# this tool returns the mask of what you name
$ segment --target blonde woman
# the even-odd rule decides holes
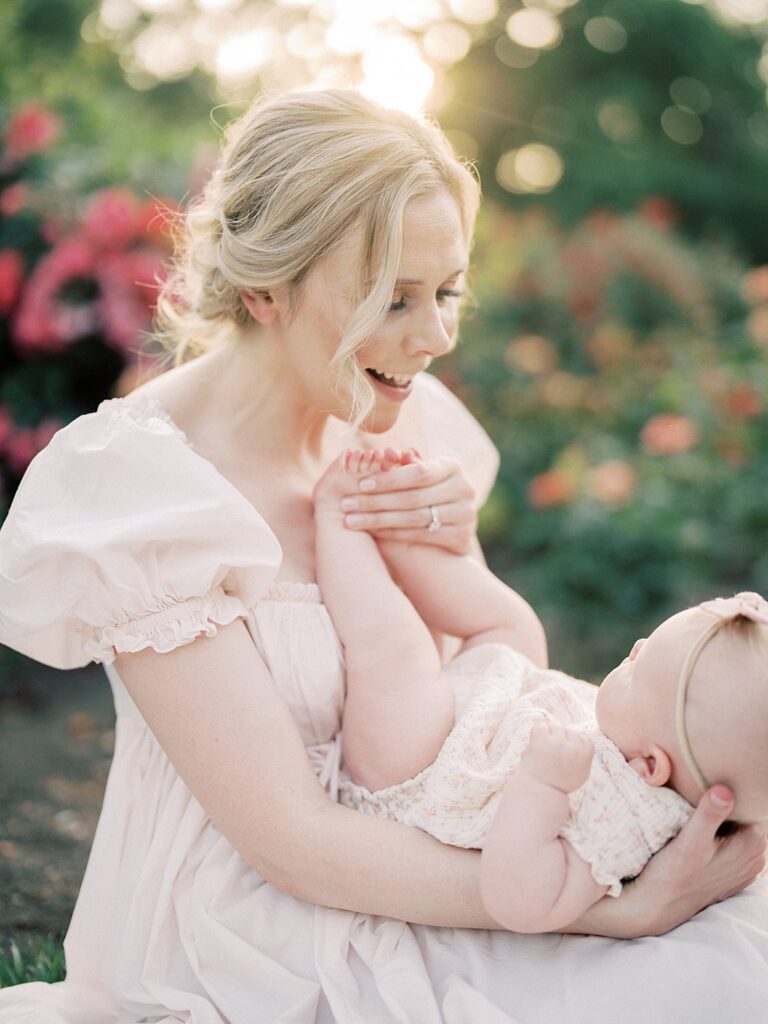
[[[487,495],[497,466],[495,449],[464,407],[424,370],[455,343],[478,196],[477,185],[435,126],[377,107],[353,92],[326,90],[261,101],[230,129],[220,166],[188,218],[185,242],[160,306],[167,332],[178,347],[178,365],[126,398],[107,400],[60,431],[29,467],[0,536],[0,641],[60,669],[101,661],[113,689],[117,713],[116,748],[97,834],[66,942],[67,980],[57,985],[30,984],[0,992],[0,1024],[258,1024],[270,1022],[608,1022],[757,1020],[768,1004],[768,900],[762,886],[704,913],[669,937],[622,944],[599,938],[512,935],[494,928],[479,899],[479,853],[445,846],[418,830],[355,812],[337,804],[344,659],[315,582],[311,486],[345,444],[417,446],[427,461],[372,478],[346,500],[349,529],[466,552],[474,549],[474,503]],[[757,828],[720,840],[715,835],[733,803],[712,789],[682,832],[616,900],[602,900],[572,927],[595,936],[658,936],[753,881],[763,865],[764,838]],[[729,983],[717,968],[729,954]]]

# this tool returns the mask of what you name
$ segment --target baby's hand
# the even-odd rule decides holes
[[[550,721],[544,721],[533,725],[528,745],[522,756],[520,770],[528,772],[541,782],[568,793],[575,790],[585,782],[589,775],[594,749],[593,741],[584,734]]]
[[[332,508],[334,512],[340,512],[342,499],[346,495],[358,493],[358,481],[365,476],[420,461],[420,456],[415,449],[400,450],[389,448],[367,450],[359,449],[347,449],[336,458],[317,482],[313,491],[313,501],[316,509],[324,507]]]

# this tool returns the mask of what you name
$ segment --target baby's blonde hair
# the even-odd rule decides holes
[[[278,286],[290,286],[292,306],[309,271],[355,226],[362,228],[362,248],[354,308],[330,364],[338,373],[338,385],[351,398],[351,420],[359,425],[374,405],[374,391],[353,356],[381,324],[391,303],[401,253],[403,214],[408,201],[446,190],[457,202],[465,242],[470,245],[479,199],[479,185],[470,168],[457,158],[439,127],[430,121],[383,108],[350,89],[296,92],[257,100],[245,114],[227,127],[221,160],[200,197],[190,204],[173,267],[158,298],[158,336],[178,366],[188,353],[199,354],[217,345],[250,320],[238,291],[265,291]]]

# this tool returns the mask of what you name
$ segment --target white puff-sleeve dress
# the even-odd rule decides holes
[[[282,555],[274,534],[251,504],[195,450],[154,399],[138,395],[109,400],[61,430],[30,465],[0,534],[0,641],[48,665],[64,668],[102,662],[112,688],[117,714],[115,750],[95,839],[65,944],[67,980],[56,984],[32,983],[0,990],[0,1024],[519,1024],[720,1024],[725,1020],[756,1022],[768,1019],[768,896],[765,883],[707,910],[668,936],[634,941],[437,928],[315,906],[281,892],[247,866],[189,792],[131,700],[113,664],[115,651],[171,650],[240,617],[269,668],[296,722],[312,765],[332,797],[337,793],[344,677],[341,647],[315,584],[275,583]],[[483,431],[466,415],[479,440]]]

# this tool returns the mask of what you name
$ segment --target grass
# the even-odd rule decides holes
[[[33,981],[54,982],[63,980],[66,972],[64,954],[61,937],[48,933],[11,937],[0,940],[0,988]]]

